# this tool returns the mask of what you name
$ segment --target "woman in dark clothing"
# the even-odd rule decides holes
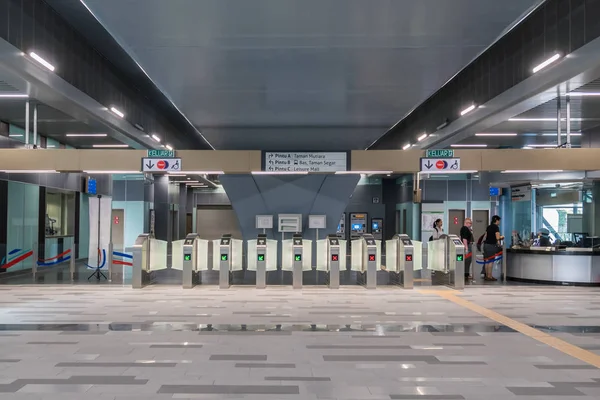
[[[497,281],[492,275],[493,263],[494,256],[500,251],[499,242],[505,238],[500,233],[499,226],[501,218],[496,215],[492,217],[491,223],[486,230],[486,237],[484,242],[483,251],[485,266],[485,281]]]

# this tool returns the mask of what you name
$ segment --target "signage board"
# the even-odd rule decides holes
[[[160,172],[179,171],[182,169],[182,165],[181,158],[142,158],[142,172]]]
[[[426,158],[454,158],[454,150],[450,149],[429,149],[431,150],[426,150]]]
[[[175,151],[173,150],[154,150],[152,149],[147,151],[147,157],[150,158],[174,158],[175,156]]]
[[[529,185],[525,185],[521,186],[511,187],[511,199],[513,202],[522,201],[531,201],[531,186]]]
[[[461,170],[461,164],[459,158],[420,158],[420,172],[430,172],[434,173],[438,172],[459,171]]]
[[[347,153],[343,152],[265,152],[264,171],[271,172],[301,172],[322,173],[343,171],[347,171]]]

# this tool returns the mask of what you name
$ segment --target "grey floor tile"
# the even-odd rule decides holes
[[[271,368],[275,369],[282,368],[296,368],[296,365],[291,363],[236,363],[235,366],[237,368]]]
[[[554,387],[550,388],[536,387],[508,387],[506,388],[517,396],[562,396],[560,397],[569,396],[585,396],[585,394],[578,390],[571,387]]]
[[[164,385],[159,389],[158,393],[165,393],[174,394],[178,393],[199,394],[245,394],[268,395],[295,395],[300,393],[298,386],[286,386],[282,385],[278,386],[266,385]]]
[[[234,355],[228,354],[230,355],[224,354],[226,355],[211,355],[209,359],[212,361],[267,361],[267,355],[246,355],[242,354]]]
[[[446,395],[443,394],[439,395],[390,395],[391,400],[463,400],[466,398],[461,395]]]
[[[327,382],[331,381],[331,378],[327,377],[282,377],[272,376],[270,377],[265,377],[264,379],[268,381],[289,381],[310,382]]]
[[[569,365],[549,364],[547,365],[534,365],[535,368],[549,370],[593,370],[598,369],[594,366],[590,365]]]

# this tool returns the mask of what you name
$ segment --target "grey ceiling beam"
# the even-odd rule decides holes
[[[509,89],[486,103],[480,108],[452,122],[448,125],[432,134],[429,139],[418,145],[420,148],[445,147],[458,142],[479,132],[483,132],[488,129],[522,113],[547,102],[557,97],[557,87],[563,95],[568,91],[572,91],[600,77],[600,38],[597,38],[565,57],[554,65],[550,66]]]
[[[0,77],[22,92],[29,95],[32,100],[37,100],[91,126],[100,124],[109,130],[109,136],[136,149],[155,148],[161,148],[158,144],[132,125],[125,119],[121,119],[107,110],[105,105],[99,103],[52,72],[46,70],[5,40],[0,39]]]

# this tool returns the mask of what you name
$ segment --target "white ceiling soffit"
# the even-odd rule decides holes
[[[337,142],[347,149],[363,149],[381,135],[401,117],[424,100],[485,49],[539,0],[396,0],[392,1],[336,0],[261,0],[247,1],[225,0],[84,0],[87,7],[134,59],[154,82],[217,149],[305,149],[319,142]],[[287,127],[324,129],[317,135],[304,135]],[[358,130],[368,126],[361,135],[345,135],[345,130]]]
[[[108,129],[108,133],[117,140],[134,148],[155,148],[157,144],[127,122],[108,112],[105,107],[65,81],[57,75],[45,69],[30,59],[11,44],[0,38],[0,81],[6,83],[10,89],[15,89],[20,93],[28,94],[30,98],[54,108],[91,127],[95,127],[102,131]]]

